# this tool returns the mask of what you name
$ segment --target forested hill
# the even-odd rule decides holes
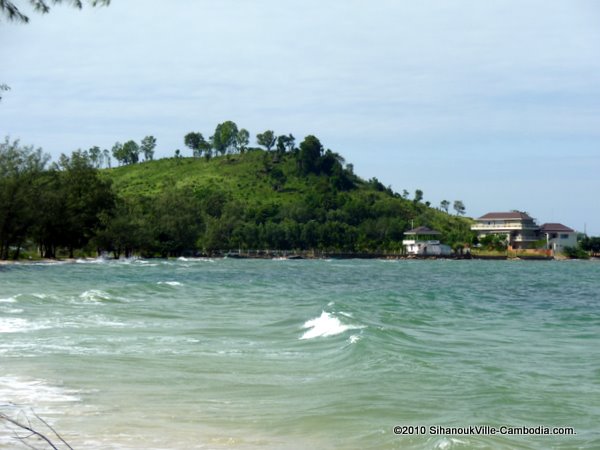
[[[336,253],[399,253],[404,232],[412,227],[424,225],[441,231],[443,241],[456,247],[471,242],[468,219],[448,214],[449,201],[442,202],[439,209],[429,207],[419,189],[412,197],[406,190],[400,196],[374,178],[366,182],[355,175],[351,164],[346,164],[340,155],[324,148],[316,137],[308,136],[296,147],[292,136],[277,138],[277,148],[272,150],[274,138],[263,139],[267,132],[257,136],[268,150],[254,149],[240,145],[236,152],[219,141],[216,131],[209,146],[199,134],[191,133],[185,137],[196,155],[190,158],[177,157],[152,161],[154,138],[148,137],[142,141],[146,162],[138,162],[139,148],[134,141],[113,147],[113,155],[122,167],[99,169],[101,157],[110,164],[108,152],[95,147],[87,151],[78,150],[49,165],[50,157],[39,149],[21,146],[18,141],[0,143],[0,259],[39,255],[50,258],[110,252],[115,255],[167,256],[213,254],[235,250],[311,250]],[[458,214],[465,212],[461,201],[454,205]],[[247,137],[236,141],[247,143]]]
[[[115,217],[100,237],[101,246],[123,253],[137,252],[164,255],[177,255],[198,252],[209,254],[219,251],[244,249],[315,250],[334,252],[401,252],[403,232],[414,226],[425,225],[443,232],[443,241],[455,246],[470,242],[469,220],[426,206],[419,191],[414,198],[394,193],[374,178],[366,182],[353,174],[351,165],[344,166],[342,157],[335,153],[316,148],[312,155],[306,148],[286,153],[254,149],[246,152],[209,159],[201,158],[170,158],[102,170],[101,175],[110,179],[119,200]]]

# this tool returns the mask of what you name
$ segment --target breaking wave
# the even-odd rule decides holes
[[[359,329],[364,327],[344,324],[336,317],[332,314],[323,311],[321,315],[304,323],[303,328],[308,329],[299,339],[311,339],[319,337],[325,337],[337,335],[343,333],[348,330],[355,329]]]

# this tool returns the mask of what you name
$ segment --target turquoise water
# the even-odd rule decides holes
[[[31,408],[57,429],[75,449],[303,449],[310,448],[335,449],[598,449],[600,440],[600,263],[594,261],[532,262],[507,261],[251,260],[192,260],[187,259],[0,266],[0,411],[14,417],[32,416]],[[430,426],[465,427],[477,425],[520,427],[573,427],[575,436],[430,434]],[[426,435],[395,435],[392,429],[403,425],[424,426]],[[19,448],[8,427],[0,427],[0,448]]]

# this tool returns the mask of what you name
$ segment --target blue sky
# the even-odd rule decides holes
[[[470,216],[479,217],[487,212],[517,209],[527,211],[540,222],[560,222],[590,234],[600,234],[600,3],[592,0],[466,1],[245,0],[203,1],[112,0],[111,7],[78,10],[58,5],[45,17],[32,12],[30,25],[0,22],[0,81],[11,86],[0,104],[0,134],[40,147],[54,156],[95,145],[110,149],[115,141],[138,140],[152,133],[158,140],[157,157],[172,156],[177,148],[189,155],[182,138],[188,131],[200,131],[208,138],[218,123],[231,119],[254,135],[270,128],[281,134],[293,133],[299,141],[307,134],[317,135],[325,146],[343,155],[363,178],[375,177],[396,191],[421,189],[433,206],[444,200],[463,200]]]

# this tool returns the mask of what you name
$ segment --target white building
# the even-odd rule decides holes
[[[540,228],[535,222],[535,220],[526,213],[517,211],[509,212],[493,212],[476,219],[476,224],[470,228],[477,233],[479,239],[489,235],[497,235],[504,236],[507,244],[514,249],[521,249],[532,248],[535,242],[540,239]]]
[[[440,243],[438,237],[442,234],[439,232],[428,228],[428,227],[421,226],[404,233],[406,239],[402,242],[407,255],[420,256],[449,256],[452,252],[451,248],[447,245]]]
[[[553,250],[556,253],[560,253],[564,251],[565,247],[577,247],[577,233],[572,229],[560,223],[545,223],[540,228],[541,237],[545,237],[547,244],[547,249]]]

